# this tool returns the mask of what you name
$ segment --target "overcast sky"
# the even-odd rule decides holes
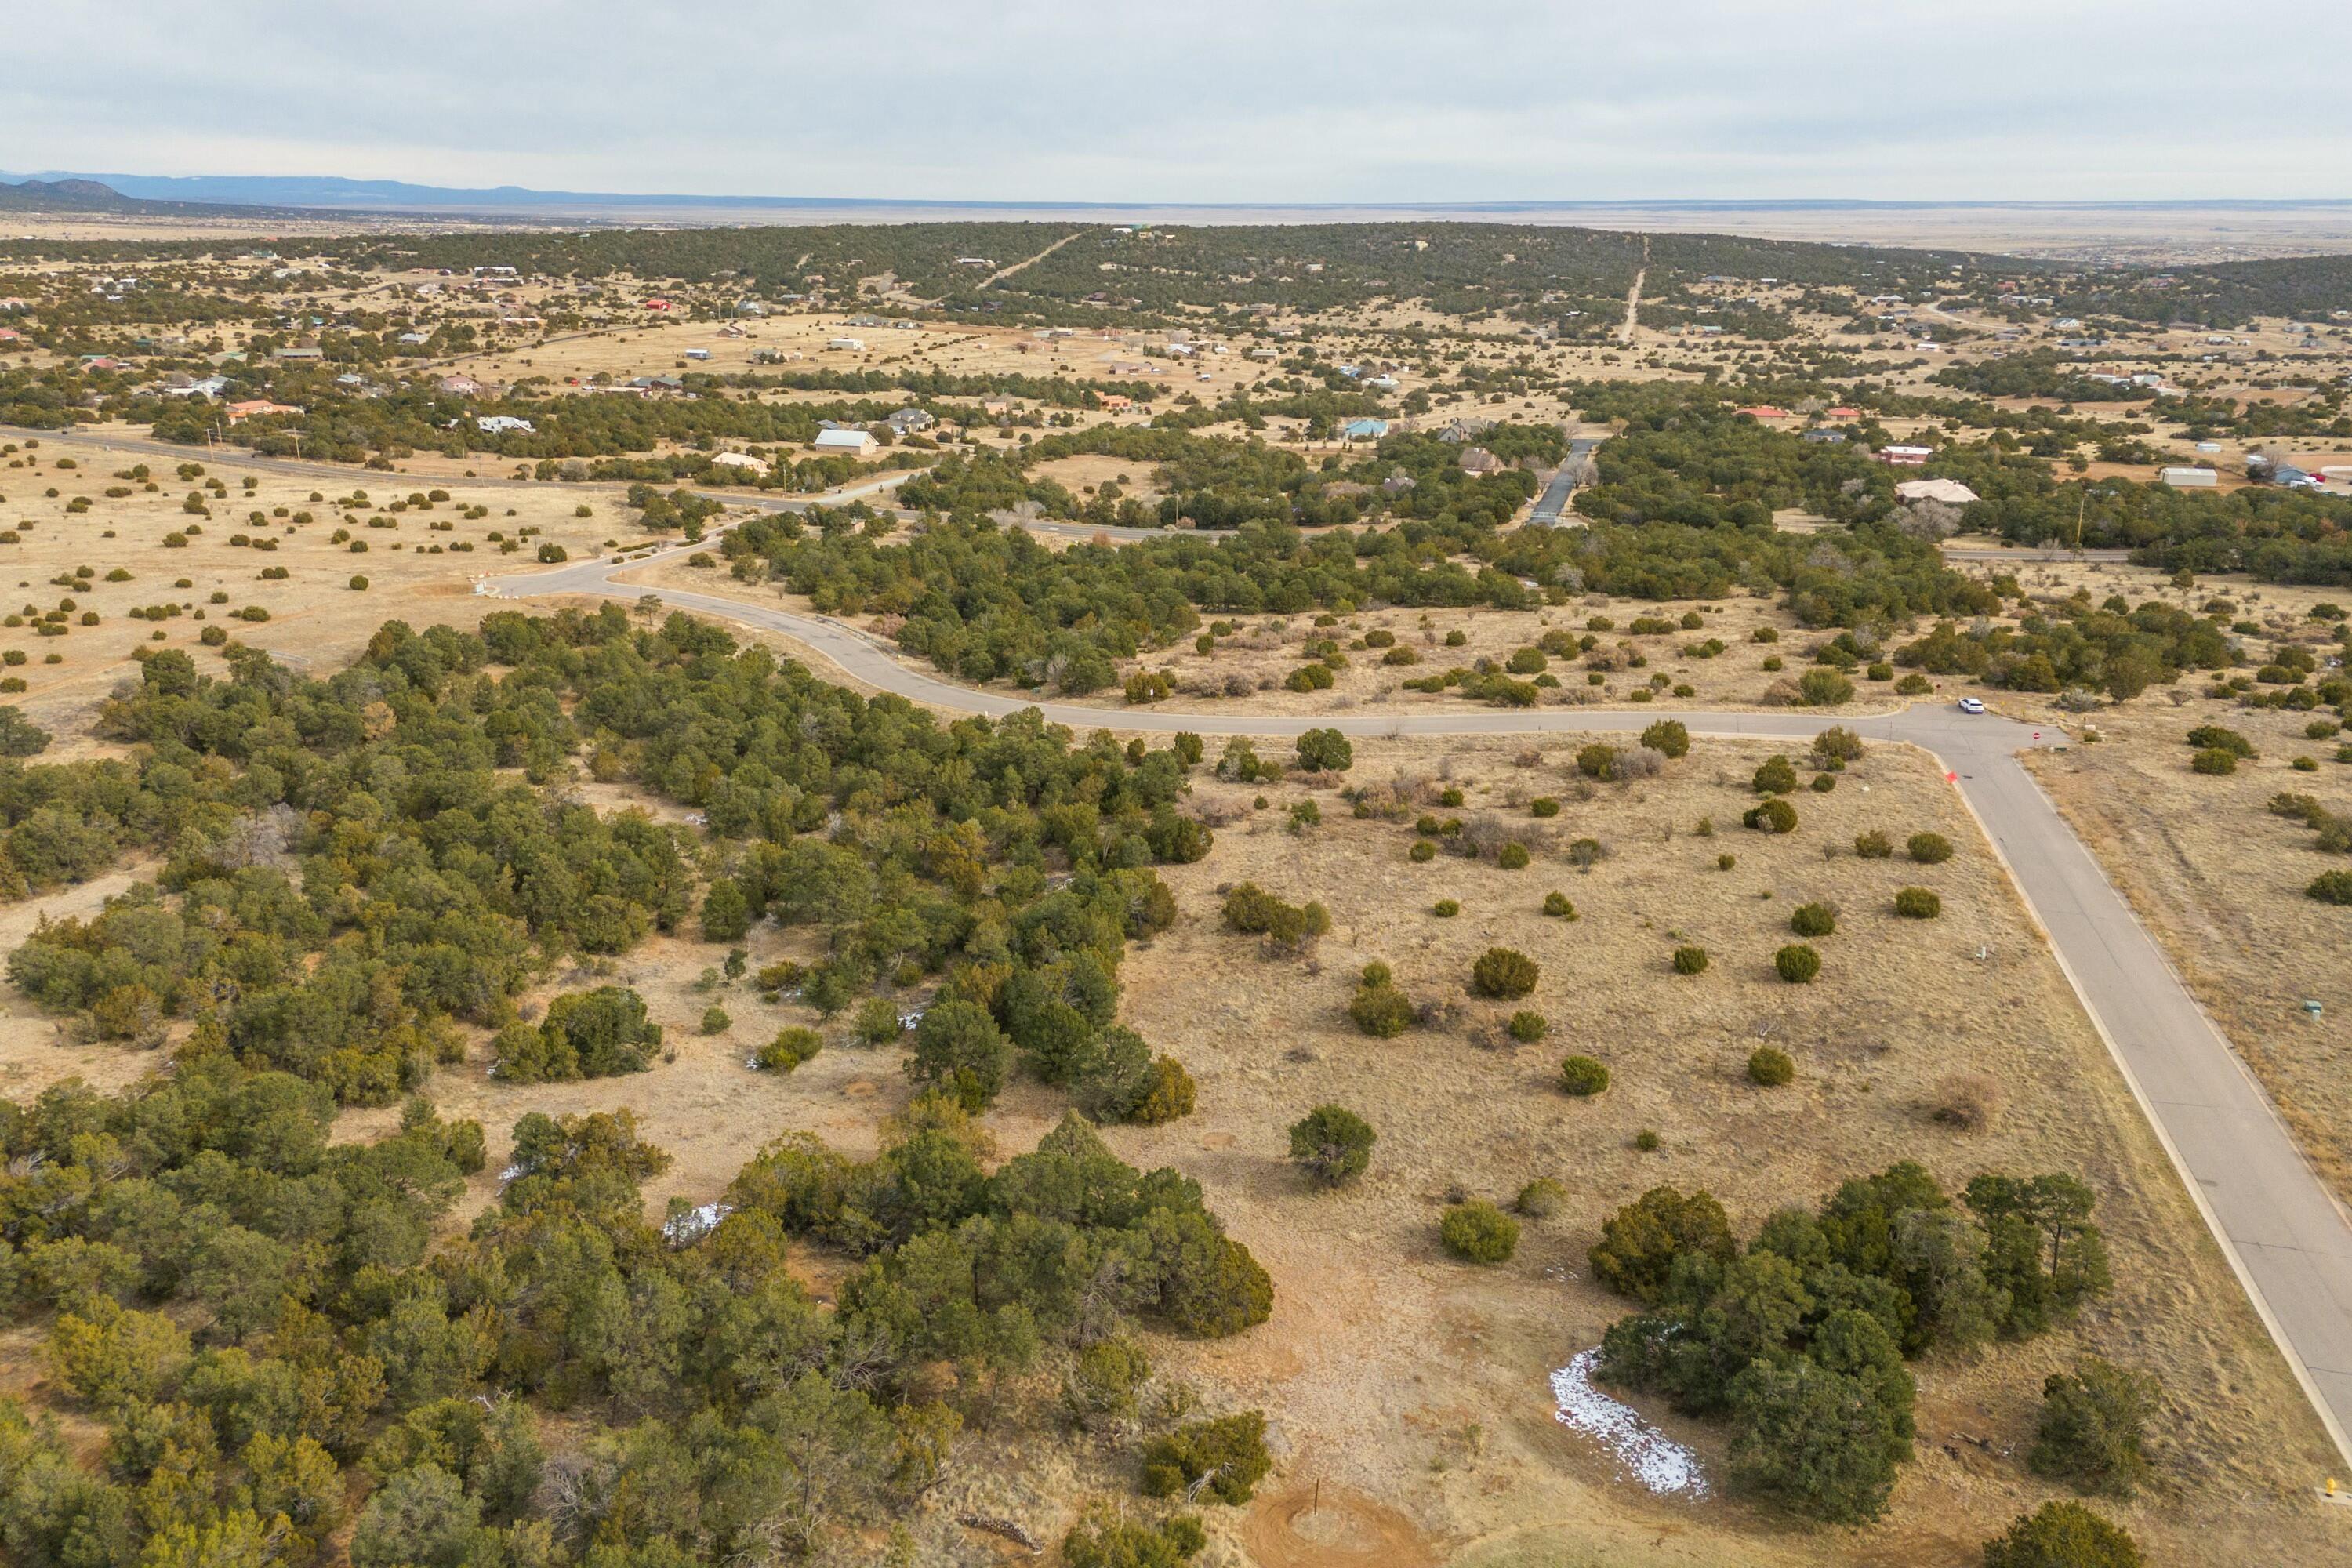
[[[162,174],[311,174],[603,191],[955,200],[1336,203],[1817,198],[1951,200],[2352,197],[2352,6],[2344,0],[1929,0],[1393,3],[1390,0],[898,0],[888,5],[609,0],[8,0],[0,166]]]

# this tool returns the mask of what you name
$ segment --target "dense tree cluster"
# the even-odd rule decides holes
[[[1941,1344],[1964,1348],[2042,1332],[2110,1286],[2092,1192],[2074,1177],[1979,1175],[1956,1205],[1922,1167],[1906,1162],[1874,1176],[1848,1181],[1814,1211],[1790,1207],[1772,1215],[1744,1251],[1712,1196],[1658,1187],[1609,1218],[1590,1257],[1597,1279],[1643,1302],[1646,1310],[1611,1327],[1604,1339],[1599,1373],[1611,1383],[1664,1395],[1684,1412],[1727,1418],[1733,1425],[1730,1468],[1737,1484],[1801,1514],[1838,1522],[1863,1522],[1883,1513],[1899,1465],[1910,1457],[1916,1390],[1905,1362]]]

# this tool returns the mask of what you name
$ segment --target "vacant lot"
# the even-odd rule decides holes
[[[51,443],[0,457],[0,522],[16,540],[0,543],[0,606],[33,620],[72,601],[64,636],[37,637],[29,626],[0,631],[0,646],[25,650],[24,693],[8,698],[64,739],[77,739],[96,702],[134,669],[130,658],[136,647],[185,647],[208,669],[219,660],[199,639],[209,627],[325,673],[347,661],[385,619],[471,626],[495,603],[474,596],[470,577],[536,567],[538,546],[552,542],[576,556],[643,537],[614,489],[476,485],[352,469],[347,481],[291,478],[189,453],[190,476],[168,460],[128,453],[116,458]],[[447,499],[414,507],[436,487]],[[192,494],[209,514],[186,510]]]

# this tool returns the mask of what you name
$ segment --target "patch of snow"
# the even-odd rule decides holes
[[[927,1009],[919,1007],[899,1016],[898,1023],[901,1032],[913,1030],[921,1021]]]
[[[1615,1457],[1620,1466],[1654,1494],[1703,1497],[1708,1491],[1697,1456],[1644,1421],[1635,1410],[1599,1391],[1590,1377],[1600,1353],[1597,1348],[1580,1352],[1568,1365],[1552,1373],[1549,1381],[1556,1403],[1556,1418],[1562,1424],[1596,1439]]]
[[[501,1171],[498,1179],[501,1186],[509,1184],[526,1173],[522,1163],[518,1163],[509,1165]]]
[[[732,1212],[731,1205],[715,1202],[694,1208],[669,1220],[663,1226],[663,1237],[673,1246],[683,1246],[698,1239],[711,1230],[728,1215]]]

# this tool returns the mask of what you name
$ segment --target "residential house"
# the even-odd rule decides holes
[[[1097,395],[1100,406],[1106,411],[1117,413],[1130,410],[1133,405],[1132,399],[1122,394],[1102,394]]]
[[[1800,438],[1804,442],[1815,444],[1843,444],[1847,439],[1846,434],[1841,430],[1817,427],[1802,432]]]
[[[714,454],[710,460],[713,465],[743,469],[763,475],[770,471],[770,465],[760,458],[745,453],[729,451]]]
[[[464,374],[451,374],[439,379],[436,384],[438,391],[445,395],[457,396],[479,396],[485,392],[484,384]]]
[[[1895,466],[1923,466],[1932,454],[1932,447],[1908,445],[1891,445],[1880,449],[1877,455],[1879,460]]]
[[[887,423],[898,437],[919,433],[931,427],[936,422],[934,416],[926,410],[910,406],[896,411],[887,416]]]
[[[1390,428],[1389,421],[1378,418],[1361,417],[1346,421],[1340,428],[1343,438],[1350,440],[1370,439],[1377,440],[1386,436]]]
[[[399,334],[397,342],[404,345],[420,346],[430,342],[430,335],[423,331],[412,331]]]
[[[2158,481],[2174,489],[2196,488],[2217,488],[2219,476],[2216,470],[2210,468],[2188,466],[2170,466],[2158,468]]]
[[[1485,474],[1500,471],[1506,465],[1493,452],[1482,447],[1472,446],[1463,450],[1458,459],[1459,468],[1465,473]]]
[[[505,433],[516,433],[535,434],[535,428],[531,421],[515,416],[499,415],[478,416],[476,422],[478,429],[484,434],[494,435]]]
[[[690,348],[684,351],[683,356],[690,361],[706,362],[712,358],[711,351],[705,348]]]
[[[860,339],[847,337],[835,337],[829,340],[826,346],[829,350],[854,353],[865,353],[866,346]]]
[[[1386,495],[1394,496],[1414,489],[1417,481],[1409,474],[1401,468],[1391,472],[1381,484],[1380,489]]]
[[[1896,485],[1897,496],[1904,500],[1930,500],[1962,506],[1979,500],[1978,494],[1964,483],[1948,477],[1903,481]]]
[[[280,360],[296,361],[317,361],[323,358],[323,350],[314,346],[288,346],[276,349],[273,357]]]
[[[305,411],[299,406],[280,404],[268,399],[256,399],[227,404],[226,410],[228,421],[232,426],[251,417],[278,415],[299,415]]]
[[[869,432],[860,429],[836,427],[820,430],[813,445],[819,451],[839,451],[863,455],[874,448],[876,439]]]

